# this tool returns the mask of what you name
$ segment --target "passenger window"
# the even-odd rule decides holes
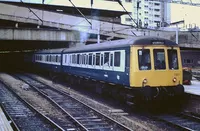
[[[82,64],[85,64],[85,54],[83,54],[82,57]]]
[[[74,53],[73,58],[73,64],[77,63],[76,62],[76,57]]]
[[[99,67],[100,63],[100,53],[96,53],[96,65],[98,65]]]
[[[120,52],[115,52],[114,55],[114,66],[119,67],[120,67]]]
[[[54,62],[58,62],[58,56],[56,54],[54,57]]]
[[[74,55],[72,55],[72,64],[74,64]]]
[[[75,64],[77,64],[77,53],[75,56]]]
[[[67,63],[67,55],[65,55],[65,63]]]
[[[96,58],[94,54],[93,55],[93,65],[97,64],[96,63],[96,59],[94,58]]]
[[[54,58],[53,54],[51,57],[51,62],[53,62]]]
[[[80,54],[77,54],[77,64],[80,64],[79,58],[80,60]]]
[[[70,65],[72,62],[72,55],[70,55]]]
[[[178,69],[178,61],[177,54],[177,50],[172,49],[168,49],[168,55],[169,69],[175,70],[173,69]]]
[[[89,57],[89,65],[92,65],[92,54],[90,52]]]
[[[164,49],[155,49],[153,50],[154,56],[154,66],[155,70],[159,70],[166,69],[165,56],[165,54]]]
[[[113,66],[113,54],[110,54],[110,66]]]
[[[103,63],[103,54],[101,54],[101,62],[100,64],[102,67]]]
[[[52,56],[52,62],[56,62],[57,56],[53,55],[55,56]]]
[[[86,61],[85,64],[88,65],[88,57],[89,57],[86,53],[85,57]]]
[[[49,54],[49,63],[51,60],[51,56]]]
[[[79,64],[82,64],[82,54],[80,54],[79,57]]]
[[[58,57],[58,62],[61,62],[61,56]]]
[[[73,55],[71,55],[71,65],[73,62]]]
[[[53,58],[53,62],[56,62],[57,60],[57,55],[54,55]]]
[[[85,66],[87,62],[87,57],[85,53],[84,55],[84,62]]]
[[[150,54],[150,50],[148,49],[139,49],[138,52],[138,56],[139,70],[151,70],[151,65]]]
[[[107,52],[105,53],[104,54],[104,66],[109,66],[109,53]]]

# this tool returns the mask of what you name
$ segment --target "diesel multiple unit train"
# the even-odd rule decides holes
[[[101,85],[103,86],[97,86],[103,89],[109,88],[110,91],[118,94],[115,95],[119,95],[132,96],[128,99],[141,100],[154,100],[159,99],[165,97],[175,97],[180,96],[184,93],[184,89],[182,85],[182,68],[181,61],[180,50],[176,43],[166,39],[154,37],[137,37],[137,38],[109,41],[98,44],[84,45],[76,47],[61,49],[54,49],[38,51],[33,54],[31,62],[38,68],[52,72],[63,74],[74,79],[75,81],[81,79],[95,81],[97,85]]]

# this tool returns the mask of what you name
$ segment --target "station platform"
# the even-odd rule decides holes
[[[12,127],[11,127],[10,123],[7,119],[2,109],[1,108],[0,106],[0,131],[13,131]]]
[[[200,96],[200,81],[196,80],[192,80],[191,83],[193,84],[189,85],[184,85],[185,93],[192,94]]]

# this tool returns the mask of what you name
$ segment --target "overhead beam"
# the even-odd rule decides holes
[[[120,32],[116,32],[116,30],[122,30],[125,28],[131,28],[131,26],[121,25],[122,24],[117,24],[110,22],[101,21],[92,19],[87,19],[92,22],[92,26],[87,23],[84,18],[75,16],[62,14],[48,11],[44,11],[36,9],[31,9],[39,16],[43,15],[43,23],[39,20],[32,14],[29,11],[29,9],[22,7],[0,3],[0,19],[7,20],[24,23],[30,23],[38,25],[40,25],[62,29],[72,30],[77,31],[90,33],[94,34],[98,34],[99,32],[98,30],[100,25],[100,34],[103,35],[105,34],[109,36],[113,36],[117,37],[126,38],[130,36],[136,36],[131,33],[128,33],[128,32],[124,34]]]
[[[4,29],[0,29],[0,40],[30,40],[35,41],[33,40],[46,41],[69,41],[80,40],[80,38],[79,37],[75,38],[76,36],[80,36],[79,33],[80,32],[64,31],[57,30],[33,29],[20,29],[16,28],[8,29],[10,28],[6,28]]]

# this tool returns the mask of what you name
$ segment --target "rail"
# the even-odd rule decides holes
[[[195,116],[187,113],[185,112],[180,113],[166,114],[165,114],[154,116],[156,119],[166,122],[166,123],[175,127],[178,129],[188,131],[200,130],[200,117]]]
[[[64,130],[56,124],[41,113],[39,112],[32,106],[27,102],[20,97],[2,81],[0,83],[1,88],[0,89],[0,100],[3,106],[3,108],[9,116],[9,118],[14,122],[15,128],[13,129],[20,130],[36,130],[34,129],[43,130],[53,130],[57,131]]]
[[[37,89],[39,92],[46,96],[52,101],[53,101],[67,113],[72,116],[74,120],[81,125],[87,130],[108,130],[125,131],[129,131],[132,130],[128,128],[114,120],[108,117],[94,109],[78,100],[74,98],[73,98],[68,94],[55,89],[51,87],[32,78],[26,77],[28,76],[16,74],[17,77],[22,80],[26,83]]]

